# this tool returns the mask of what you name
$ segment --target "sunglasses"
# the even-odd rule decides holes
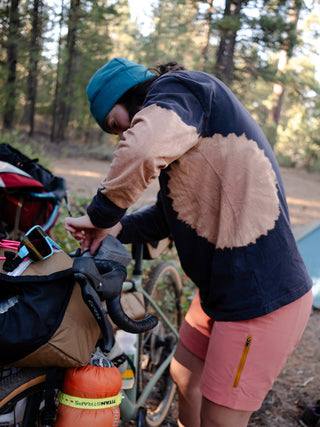
[[[22,259],[27,257],[34,262],[45,260],[53,254],[55,249],[60,250],[60,246],[51,239],[41,226],[37,225],[29,230],[24,236],[22,241],[18,249],[18,256]]]

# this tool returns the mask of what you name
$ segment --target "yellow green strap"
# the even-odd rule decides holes
[[[59,403],[68,406],[75,408],[84,409],[102,409],[109,408],[120,405],[122,396],[122,393],[117,394],[119,395],[103,398],[94,399],[86,398],[76,397],[68,395],[64,393],[60,392],[59,395]]]

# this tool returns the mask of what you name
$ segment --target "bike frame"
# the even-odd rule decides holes
[[[142,335],[138,335],[136,353],[134,361],[136,379],[132,388],[126,390],[122,390],[122,401],[120,406],[121,420],[126,421],[137,419],[139,409],[143,407],[148,398],[151,393],[153,388],[164,372],[169,365],[174,354],[176,347],[174,347],[172,351],[157,369],[139,397],[137,396],[138,390],[137,386],[140,373],[140,355],[139,353],[141,345]],[[179,333],[175,326],[171,324],[171,323],[163,311],[157,304],[157,303],[145,290],[142,285],[142,245],[137,245],[137,253],[135,257],[135,267],[131,281],[125,281],[122,288],[123,292],[126,292],[134,290],[142,294],[148,301],[155,311],[159,319],[168,326],[177,339],[179,338]]]

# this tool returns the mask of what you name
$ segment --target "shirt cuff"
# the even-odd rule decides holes
[[[119,222],[126,212],[126,209],[122,209],[117,206],[102,193],[100,188],[90,204],[87,209],[87,213],[93,225],[100,228],[109,228],[113,226]]]

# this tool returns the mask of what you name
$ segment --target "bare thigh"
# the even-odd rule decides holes
[[[251,412],[235,410],[216,404],[210,401],[201,395],[200,388],[200,381],[204,365],[204,361],[192,353],[180,342],[179,343],[176,352],[171,364],[171,373],[179,388],[179,426],[190,427],[245,427],[251,415]]]
[[[172,360],[170,370],[172,376],[178,387],[179,397],[179,426],[200,427],[200,413],[202,400],[202,396],[200,390],[200,381],[204,363],[205,362],[192,353],[179,341],[176,352]]]
[[[171,373],[174,379],[183,387],[191,386],[194,387],[200,387],[200,381],[204,364],[204,361],[192,353],[179,341],[175,354],[171,363]]]

